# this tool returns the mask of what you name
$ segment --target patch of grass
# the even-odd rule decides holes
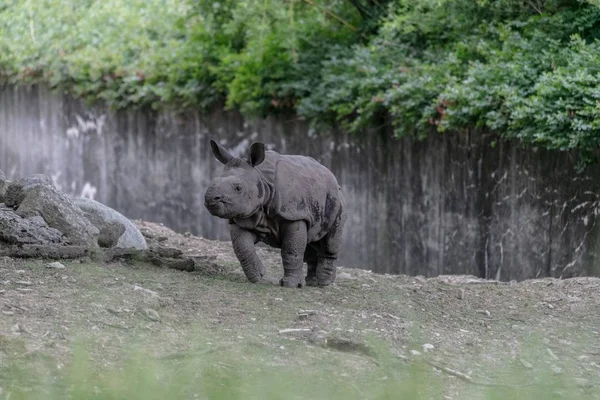
[[[372,340],[369,344],[374,351],[371,368],[352,369],[331,351],[310,347],[314,357],[301,357],[308,347],[300,343],[291,343],[284,353],[278,354],[266,346],[235,345],[218,349],[201,346],[195,351],[164,359],[154,357],[149,349],[131,349],[125,363],[106,367],[94,364],[86,349],[88,345],[77,343],[69,366],[60,368],[55,364],[47,363],[34,369],[26,367],[22,359],[9,359],[0,376],[0,399],[22,400],[61,399],[126,400],[193,399],[376,399],[442,399],[453,384],[457,383],[457,378],[442,373],[420,359],[408,362],[397,358],[386,345]],[[460,399],[579,399],[596,398],[600,393],[597,388],[581,389],[570,376],[542,370],[538,372],[531,385],[523,384],[522,374],[507,362],[506,371],[497,371],[505,377],[501,385],[469,383],[456,393]]]

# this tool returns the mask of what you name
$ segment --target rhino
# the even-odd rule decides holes
[[[344,224],[346,220],[345,201],[341,188],[332,172],[311,157],[281,154],[266,149],[263,143],[256,142],[251,145],[246,159],[235,157],[212,139],[210,143],[214,157],[225,166],[221,175],[213,179],[205,194],[205,208],[214,216],[229,220],[230,235],[234,251],[248,280],[254,283],[264,281],[265,267],[255,252],[255,244],[260,241],[272,247],[280,248],[284,273],[279,283],[285,287],[302,287],[305,281],[307,286],[327,286],[335,281],[336,273],[334,262],[341,248]],[[303,279],[303,262],[307,262],[307,277]]]

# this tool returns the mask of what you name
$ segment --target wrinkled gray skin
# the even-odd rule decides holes
[[[205,206],[212,215],[229,220],[231,238],[234,250],[248,279],[252,282],[261,282],[265,269],[255,250],[255,244],[260,241],[281,250],[284,274],[279,284],[286,287],[303,287],[303,261],[307,261],[308,269],[305,283],[310,286],[326,286],[334,282],[336,273],[334,262],[341,247],[344,223],[346,219],[344,198],[335,176],[325,167],[310,157],[280,154],[273,151],[266,151],[262,143],[252,143],[247,160],[234,157],[220,145],[211,139],[212,154],[226,166],[221,176],[214,179],[205,194]]]

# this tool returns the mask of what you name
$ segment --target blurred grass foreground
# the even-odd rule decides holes
[[[504,370],[489,371],[491,380],[480,382],[463,373],[417,358],[411,360],[394,356],[391,351],[377,341],[371,341],[371,367],[358,372],[344,369],[344,364],[352,361],[353,355],[347,355],[344,361],[319,348],[296,343],[281,347],[281,353],[273,353],[259,344],[209,347],[205,345],[197,351],[157,358],[149,355],[147,350],[133,349],[124,356],[125,362],[115,365],[97,365],[92,362],[84,344],[79,343],[73,351],[71,359],[65,366],[49,358],[32,361],[31,357],[11,358],[7,340],[0,343],[3,354],[0,369],[0,399],[12,400],[51,399],[126,399],[130,400],[195,399],[382,399],[597,399],[600,395],[598,387],[582,390],[582,383],[566,374],[560,374],[550,369],[538,371],[536,379],[526,378],[508,361]],[[459,380],[465,386],[457,392],[448,389],[447,378]],[[543,347],[530,346],[529,352],[543,351]]]

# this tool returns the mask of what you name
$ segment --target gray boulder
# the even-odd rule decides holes
[[[9,182],[6,181],[6,177],[3,171],[1,169],[0,172],[0,203],[4,203],[4,199],[7,187],[8,187]]]
[[[74,202],[85,214],[87,218],[100,232],[98,240],[98,244],[102,247],[135,248],[135,249],[144,250],[148,248],[147,244],[145,239],[137,227],[127,218],[115,210],[96,201],[84,198],[77,198]]]
[[[65,244],[66,239],[61,232],[48,226],[41,216],[36,216],[29,218],[22,218],[16,214],[13,210],[4,207],[0,207],[0,242],[13,245],[33,244],[38,245],[60,245]]]
[[[5,202],[7,206],[15,208],[19,206],[24,199],[28,190],[41,185],[45,185],[54,188],[51,178],[42,174],[36,174],[21,180],[9,183],[7,189],[6,188]]]
[[[72,200],[55,188],[49,177],[42,175],[33,175],[33,176],[11,183],[8,187],[5,198],[6,206],[16,208],[15,214],[25,219],[36,217],[41,217],[48,226],[62,232],[70,244],[92,247],[96,247],[99,231],[86,217],[82,210],[77,207]]]

